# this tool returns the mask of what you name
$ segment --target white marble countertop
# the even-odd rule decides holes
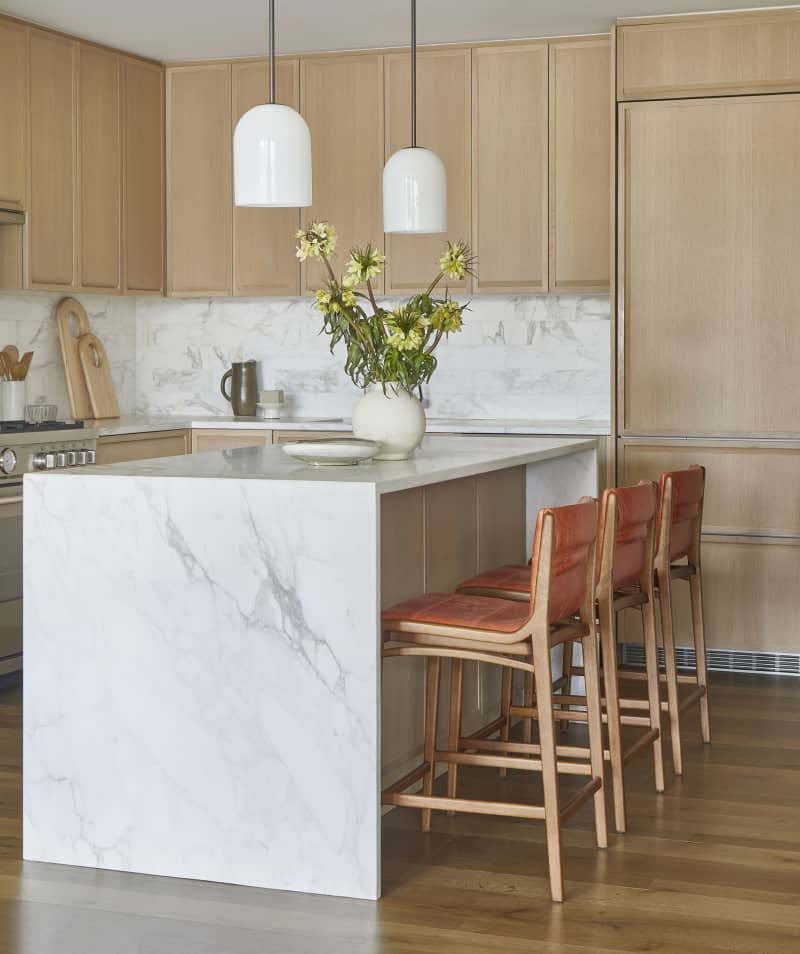
[[[250,480],[309,483],[374,485],[378,494],[382,494],[561,457],[598,448],[596,439],[567,437],[487,438],[475,436],[468,438],[461,437],[426,439],[411,460],[400,462],[376,461],[350,467],[316,467],[297,462],[288,457],[279,445],[258,446],[141,461],[137,461],[25,476],[25,481],[81,477],[180,478]]]
[[[232,429],[341,431],[350,430],[351,422],[348,418],[290,417],[274,420],[249,417],[219,416],[157,416],[127,415],[115,420],[86,421],[86,426],[96,428],[100,437],[118,436],[137,433],[185,429]],[[427,433],[504,434],[607,436],[610,432],[609,422],[574,421],[543,421],[515,419],[477,419],[428,417]]]

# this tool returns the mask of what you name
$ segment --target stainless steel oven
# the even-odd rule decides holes
[[[0,423],[0,675],[18,670],[22,667],[23,633],[22,605],[23,589],[22,531],[23,527],[23,477],[25,473],[87,466],[95,463],[96,445],[96,431],[83,428],[81,422],[54,422],[38,425],[17,421]]]

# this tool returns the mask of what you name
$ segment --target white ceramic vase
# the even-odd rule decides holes
[[[382,448],[375,458],[379,460],[407,460],[421,442],[426,428],[425,412],[420,401],[398,385],[386,383],[385,389],[379,384],[369,385],[365,394],[358,402],[353,410],[352,429],[355,437],[381,442]]]

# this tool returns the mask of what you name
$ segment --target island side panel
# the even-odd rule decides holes
[[[25,561],[24,837],[25,859],[372,899],[380,894],[377,503],[373,486],[249,480],[86,476],[26,478]]]

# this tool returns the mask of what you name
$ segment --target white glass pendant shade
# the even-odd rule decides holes
[[[404,232],[409,233],[441,233],[447,231],[447,190],[445,165],[435,153],[425,148],[409,147],[400,150],[393,154],[384,167],[383,180],[384,231],[388,233]]]
[[[312,171],[310,131],[303,117],[289,106],[276,104],[264,104],[252,108],[244,114],[236,125],[233,143],[235,205],[240,206],[271,207],[306,207],[312,204]]]

